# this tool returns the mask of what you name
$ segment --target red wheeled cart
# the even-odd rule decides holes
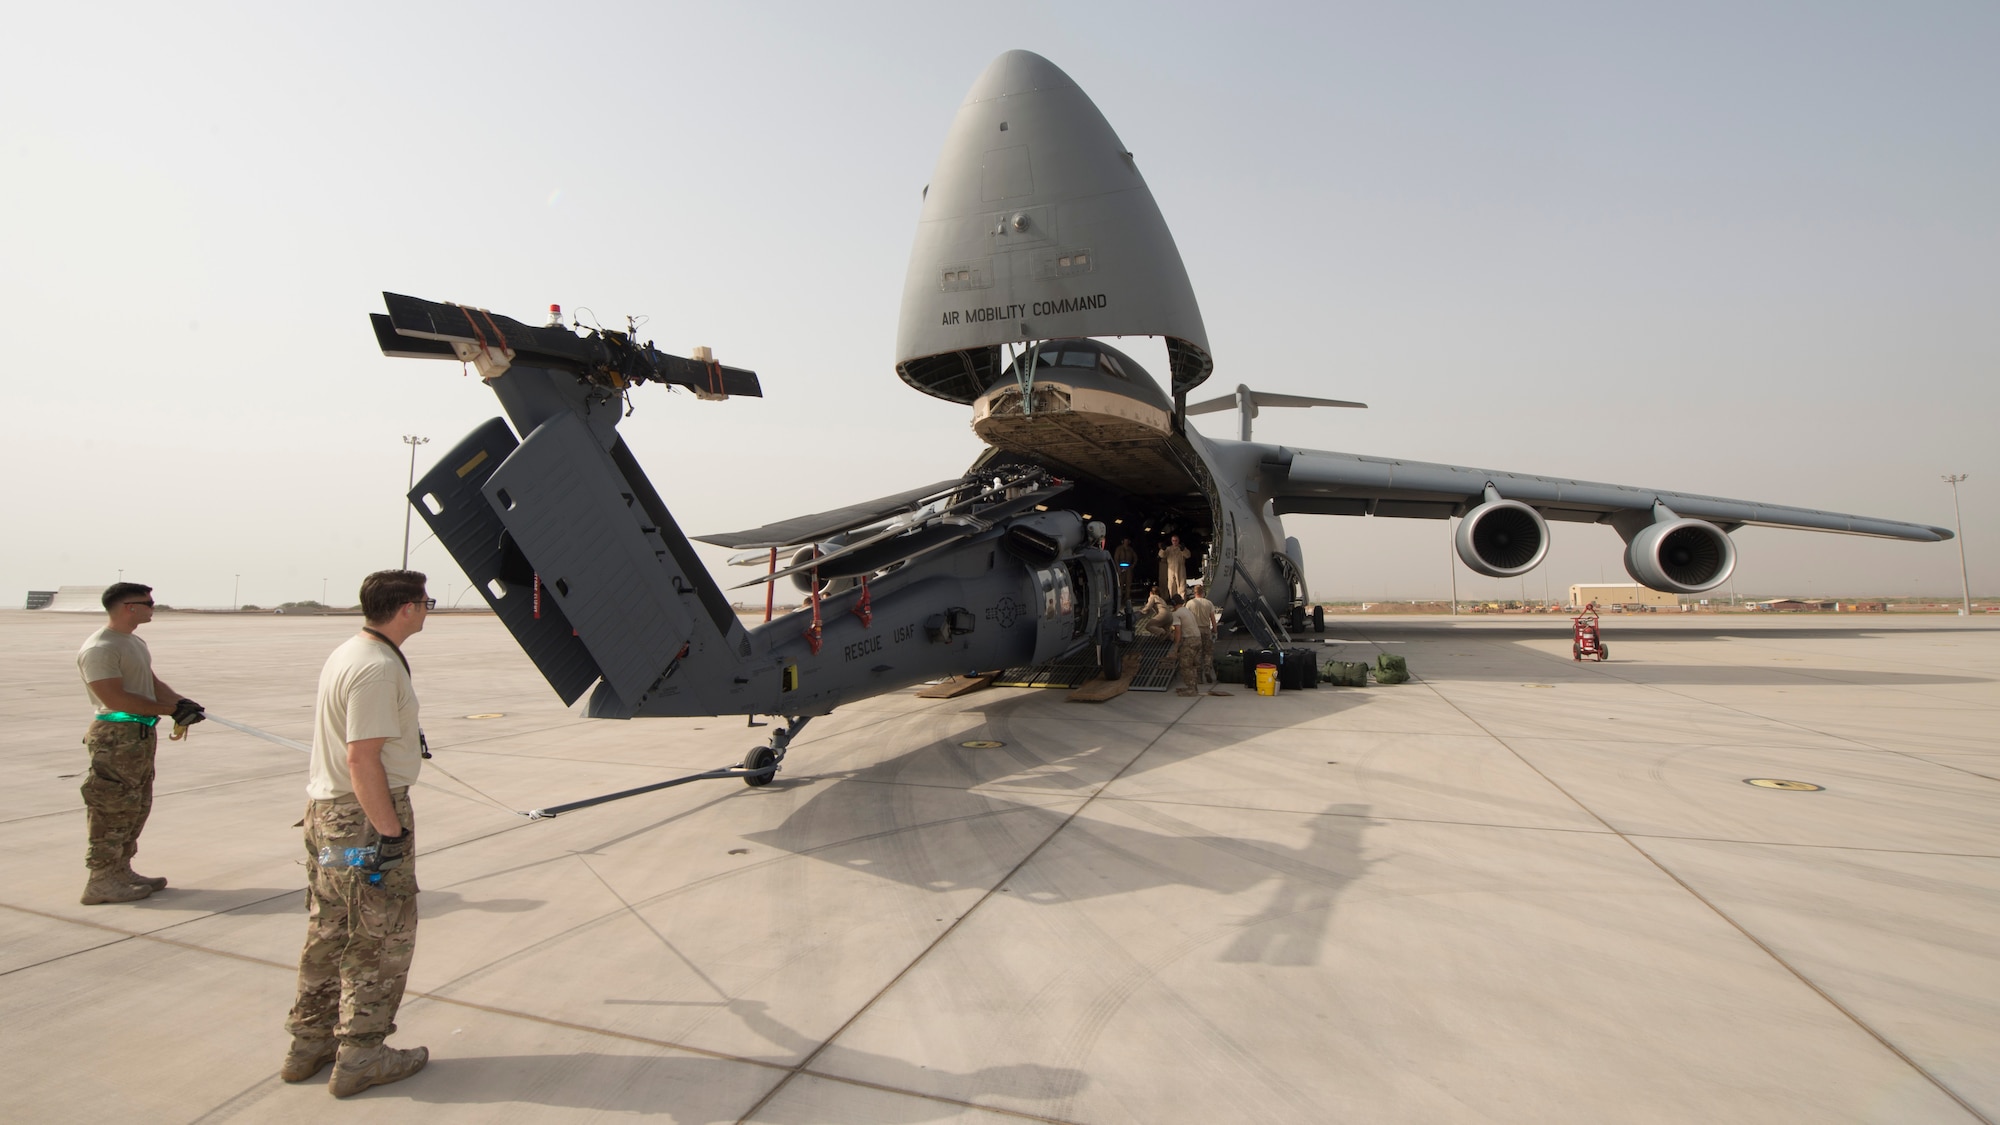
[[[1591,658],[1601,662],[1608,659],[1608,649],[1602,640],[1599,628],[1598,617],[1593,603],[1581,614],[1573,618],[1574,635],[1573,644],[1573,661],[1580,661],[1586,658]]]

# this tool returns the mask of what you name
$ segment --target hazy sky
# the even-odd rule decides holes
[[[646,387],[623,432],[687,532],[729,531],[954,476],[978,453],[968,410],[911,391],[893,375],[895,316],[923,186],[964,91],[994,56],[1017,47],[1044,54],[1085,88],[1135,155],[1175,234],[1204,313],[1217,373],[1197,398],[1235,386],[1365,400],[1370,411],[1265,411],[1257,436],[1296,445],[1519,470],[1952,524],[1947,472],[1959,472],[1974,592],[2000,593],[2000,20],[1993,3],[1255,5],[1053,4],[32,5],[11,11],[0,55],[0,305],[9,311],[0,602],[34,589],[135,578],[187,606],[261,602],[351,595],[362,574],[399,561],[410,434],[429,435],[419,468],[500,408],[458,365],[381,358],[366,321],[384,289],[484,306],[535,323],[551,301],[618,325],[630,313],[670,352],[701,344],[761,374],[768,398],[712,404]],[[1750,528],[1738,534],[1742,593],[1957,593],[1956,548]],[[1451,578],[1443,523],[1294,516],[1317,596],[1442,597]],[[1458,573],[1463,596],[1498,597],[1623,576],[1612,530],[1559,523],[1551,559],[1523,584]],[[464,589],[457,567],[433,541],[411,554],[441,596]],[[1233,414],[1196,422],[1229,437]]]

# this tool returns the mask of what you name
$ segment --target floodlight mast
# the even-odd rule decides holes
[[[405,521],[405,532],[402,556],[402,569],[407,570],[408,566],[411,509],[407,494],[414,486],[414,463],[417,445],[428,443],[429,438],[406,434],[402,436],[402,441],[411,447],[409,478],[406,486]]]
[[[1959,503],[1957,485],[1968,478],[1968,474],[1947,474],[1940,478],[1951,485],[1953,494],[1955,522],[1961,566],[1962,600],[1961,616],[1969,618],[1970,614],[1969,581],[1967,576],[1962,519]]]

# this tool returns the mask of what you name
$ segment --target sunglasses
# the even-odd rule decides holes
[[[142,606],[151,607],[157,604],[152,600],[132,600],[120,603],[121,605],[130,606]]]
[[[408,604],[416,604],[421,605],[427,610],[432,610],[436,608],[438,600],[433,597],[425,597],[427,598],[413,600]]]

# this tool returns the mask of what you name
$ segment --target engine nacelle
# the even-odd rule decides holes
[[[1625,570],[1636,581],[1652,589],[1680,594],[1694,594],[1712,589],[1728,580],[1737,560],[1730,535],[1712,523],[1690,518],[1677,518],[1657,521],[1638,531],[1629,541],[1624,557]]]
[[[1455,532],[1455,547],[1460,558],[1470,569],[1490,577],[1507,578],[1522,575],[1542,562],[1550,547],[1550,533],[1544,518],[1532,507],[1524,503],[1499,498],[1489,493],[1489,499],[1466,514]]]
[[[819,557],[828,553],[841,544],[832,543],[828,544],[809,544],[799,549],[792,557],[787,565],[788,569],[804,565]],[[809,570],[804,570],[792,575],[790,581],[800,592],[810,594],[815,590],[816,572]],[[823,593],[827,584],[822,580],[819,584]]]

